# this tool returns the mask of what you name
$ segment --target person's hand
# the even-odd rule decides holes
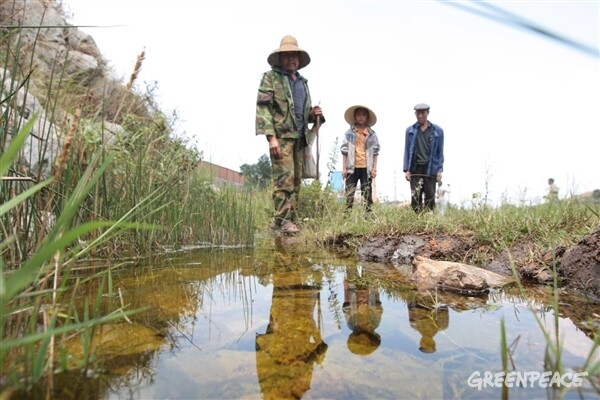
[[[437,182],[440,182],[441,184],[442,180],[442,172],[438,172],[437,175]]]
[[[406,171],[405,173],[405,177],[407,181],[410,181],[411,179],[411,173],[410,171]]]
[[[279,144],[278,140],[276,136],[270,136],[268,137],[269,145],[269,151],[272,158],[276,159],[280,159],[281,157],[281,153]]]
[[[346,179],[347,179],[348,174],[346,169],[344,168],[343,167],[342,174],[343,178]]]
[[[313,107],[311,111],[311,112],[316,122],[317,118],[323,116],[323,113],[321,108],[318,104],[317,106]]]
[[[376,178],[377,174],[377,169],[375,168],[373,168],[371,172],[371,177],[372,179]]]

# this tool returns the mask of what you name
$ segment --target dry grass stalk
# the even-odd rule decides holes
[[[63,171],[66,164],[69,152],[74,139],[75,134],[78,129],[81,116],[81,109],[77,108],[69,130],[66,136],[62,151],[59,158],[59,161],[55,170],[54,177],[57,181]]]
[[[145,58],[145,49],[138,55],[134,69],[126,86],[126,91],[122,97],[114,117],[115,123],[118,119],[124,106],[125,101],[135,82],[138,77],[142,67],[143,62]]]
[[[138,55],[134,69],[126,86],[127,91],[131,90],[141,70],[143,62],[145,58],[145,50],[144,50]]]

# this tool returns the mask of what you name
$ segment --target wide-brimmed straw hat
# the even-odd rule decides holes
[[[283,37],[280,43],[280,47],[272,52],[268,57],[267,62],[272,66],[280,66],[279,53],[284,52],[299,52],[299,63],[298,70],[308,65],[311,60],[309,54],[304,50],[299,48],[297,40],[293,36],[287,35]]]
[[[360,108],[364,109],[368,111],[368,118],[367,125],[373,126],[377,123],[377,118],[375,114],[372,110],[367,107],[363,105],[354,105],[346,110],[344,117],[347,123],[351,125],[354,125],[356,121],[354,115],[355,111]]]

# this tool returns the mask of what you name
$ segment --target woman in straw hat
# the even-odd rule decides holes
[[[341,147],[341,152],[343,156],[343,164],[342,173],[345,180],[346,192],[346,209],[352,208],[356,189],[358,183],[360,180],[360,187],[363,198],[363,203],[368,213],[370,211],[373,203],[372,188],[372,181],[377,175],[377,159],[380,149],[378,138],[372,127],[377,121],[375,113],[367,107],[362,105],[356,105],[347,109],[344,115],[346,122],[350,123],[350,128],[345,132],[343,141]]]
[[[297,200],[302,179],[302,166],[309,128],[309,123],[315,123],[319,119],[322,124],[325,120],[320,106],[313,107],[306,79],[297,72],[311,62],[307,52],[299,47],[295,38],[287,35],[281,40],[280,47],[269,54],[267,61],[272,66],[271,70],[263,74],[258,91],[256,110],[256,135],[266,135],[269,145],[269,150],[273,171],[273,179],[274,187],[273,196],[275,211],[273,228],[287,234],[296,234],[299,228],[294,224],[294,207],[293,202]]]

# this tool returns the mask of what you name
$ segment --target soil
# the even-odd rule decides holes
[[[541,252],[532,242],[526,240],[515,244],[510,248],[488,259],[479,259],[482,255],[495,253],[486,245],[478,244],[475,238],[444,234],[429,234],[359,238],[348,235],[328,238],[327,243],[343,253],[357,250],[359,259],[369,261],[406,265],[410,265],[417,255],[437,260],[460,262],[481,267],[500,274],[512,275],[511,265],[513,265],[523,281],[550,285],[553,281],[553,267],[556,267],[559,287],[570,294],[577,293],[587,302],[600,305],[600,229],[598,229],[578,243],[568,248],[561,247]]]

